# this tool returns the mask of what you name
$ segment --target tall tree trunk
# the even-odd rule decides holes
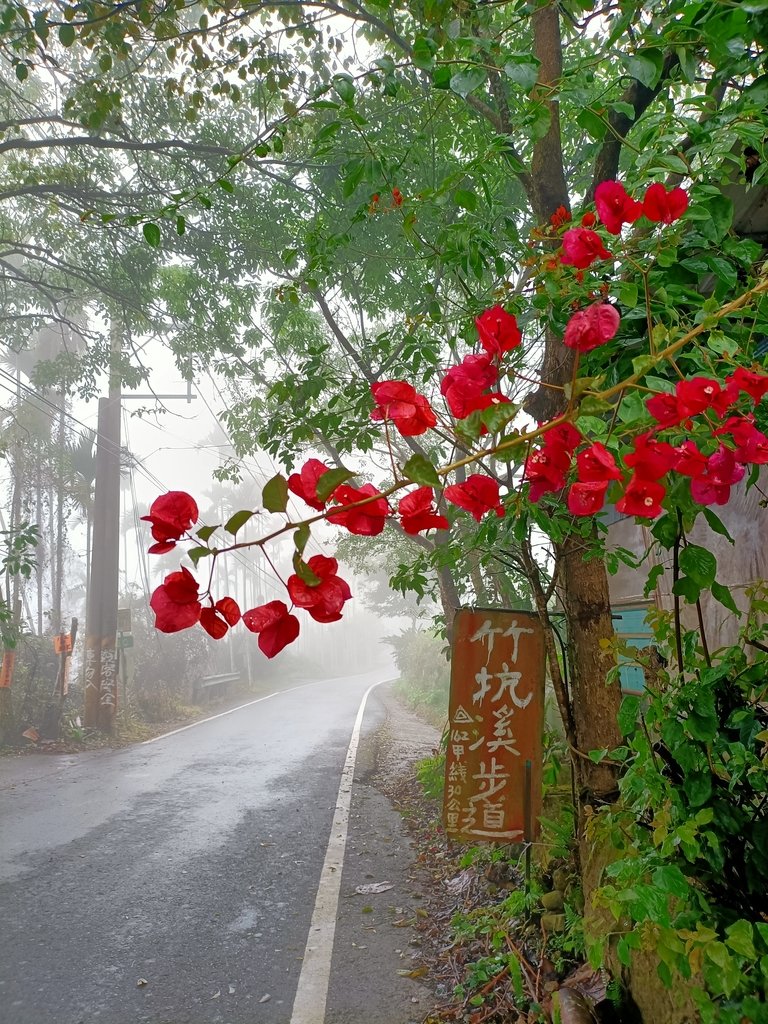
[[[562,598],[566,620],[571,673],[570,708],[562,708],[564,720],[572,720],[575,734],[574,758],[582,805],[612,798],[616,790],[616,777],[610,766],[592,762],[587,756],[590,750],[612,748],[619,743],[617,719],[621,696],[618,680],[608,685],[607,676],[616,659],[606,644],[614,635],[608,579],[604,563],[598,559],[584,560],[585,539],[573,534],[555,548],[556,570],[562,582]],[[557,94],[562,73],[562,47],[558,7],[549,5],[533,12],[534,52],[541,63],[539,79],[541,97],[550,112],[550,125],[546,136],[535,145],[532,163],[531,203],[538,221],[545,224],[558,207],[571,207],[564,173]],[[574,353],[564,347],[561,339],[548,330],[541,377],[543,382],[562,388],[569,383],[573,370]],[[551,387],[542,387],[535,397],[535,415],[541,420],[550,419],[564,410],[564,393]]]

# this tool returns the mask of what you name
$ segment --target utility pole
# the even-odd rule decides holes
[[[123,330],[119,321],[113,318],[110,333],[110,367],[108,397],[99,399],[91,556],[86,615],[84,725],[110,732],[114,729],[118,697],[118,659],[117,640],[119,585],[121,432],[121,402],[126,399],[184,399],[189,403],[195,398],[190,380],[185,395],[134,394],[123,396],[121,392],[120,358],[122,350]]]
[[[86,615],[85,662],[85,726],[113,731],[117,704],[117,658],[116,645],[119,580],[120,459],[121,443],[121,382],[119,360],[122,344],[122,327],[113,318],[110,333],[110,362],[108,396],[99,400],[98,413],[91,567]]]

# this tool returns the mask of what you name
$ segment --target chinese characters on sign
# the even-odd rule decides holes
[[[541,810],[541,776],[544,697],[544,658],[543,634],[536,614],[526,612],[461,609],[454,622],[444,814],[445,831],[450,839],[472,842],[488,841],[518,842],[535,838]]]

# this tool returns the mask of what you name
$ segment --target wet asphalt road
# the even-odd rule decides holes
[[[281,1024],[289,1021],[347,745],[361,697],[371,683],[387,676],[384,672],[303,686],[150,743],[116,751],[4,759],[0,766],[0,1021],[5,1024]],[[366,713],[363,734],[370,734],[381,721],[381,706],[372,698]]]

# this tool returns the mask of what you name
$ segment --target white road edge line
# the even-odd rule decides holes
[[[197,721],[144,741],[139,745],[147,745],[190,729],[231,714],[274,697],[308,687],[316,685],[316,683],[312,682],[273,692],[267,695],[212,716]]]
[[[291,1018],[289,1024],[324,1024],[333,950],[341,881],[347,838],[350,807],[356,759],[365,708],[370,694],[378,686],[392,680],[384,679],[370,686],[362,698],[354,725],[342,773],[329,841],[321,874]]]

